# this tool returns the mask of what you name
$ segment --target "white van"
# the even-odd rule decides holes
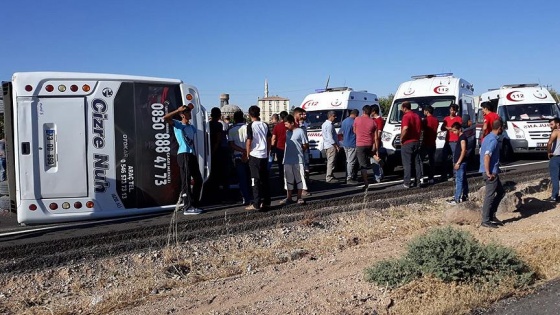
[[[327,113],[332,110],[336,112],[337,118],[334,122],[337,134],[343,120],[348,117],[351,110],[356,108],[361,112],[363,105],[379,105],[379,101],[377,95],[363,91],[355,91],[351,88],[347,87],[340,87],[336,88],[328,88],[324,90],[318,90],[317,93],[310,94],[305,97],[300,107],[307,111],[307,135],[309,139],[309,144],[310,164],[317,164],[324,163],[326,157],[325,153],[319,150],[322,139],[321,126],[327,119]]]
[[[464,127],[463,131],[468,137],[468,154],[474,154],[475,138],[475,125],[470,122],[475,116],[474,108],[473,85],[462,78],[455,77],[449,73],[412,76],[412,80],[402,83],[397,90],[384,127],[381,140],[388,153],[388,157],[385,169],[391,172],[395,166],[402,165],[400,150],[401,146],[400,139],[402,114],[400,110],[401,104],[405,101],[411,102],[411,109],[419,115],[424,118],[422,107],[430,105],[435,109],[433,114],[440,122],[438,130],[440,129],[444,118],[449,115],[449,106],[454,103],[459,105],[459,113],[463,118]],[[447,131],[439,131],[436,139],[436,162],[441,161],[442,148],[444,147]]]
[[[546,152],[547,143],[550,135],[549,119],[558,116],[558,110],[557,103],[547,89],[542,87],[537,84],[514,84],[502,86],[500,89],[491,90],[480,95],[481,105],[485,103],[490,103],[492,109],[496,111],[504,123],[504,129],[502,143],[502,153],[505,159],[511,158],[514,153],[531,153],[540,151]]]

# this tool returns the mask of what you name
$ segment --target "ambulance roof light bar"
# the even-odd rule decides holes
[[[436,74],[433,74],[417,75],[410,77],[415,80],[418,79],[426,78],[441,77],[448,77],[453,75],[453,73],[440,73]]]
[[[528,84],[516,84],[504,85],[503,84],[502,89],[510,88],[514,88],[531,87],[536,87],[540,85],[536,83],[530,83]]]

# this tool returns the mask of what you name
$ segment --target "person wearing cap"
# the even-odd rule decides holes
[[[183,215],[195,215],[204,212],[197,205],[199,200],[202,186],[202,178],[197,157],[195,154],[194,138],[196,133],[196,128],[190,124],[191,114],[192,108],[182,105],[177,109],[164,115],[164,119],[169,125],[173,127],[175,137],[179,145],[177,155],[177,162],[179,167],[181,180],[181,189],[179,205],[183,204]],[[181,117],[181,121],[172,118],[177,114]],[[191,188],[191,177],[195,183]]]
[[[333,174],[334,171],[337,153],[339,150],[339,146],[338,137],[335,130],[333,123],[337,117],[335,111],[329,111],[327,114],[327,119],[322,125],[323,147],[326,152],[327,158],[326,181],[328,183],[332,182],[336,179]]]

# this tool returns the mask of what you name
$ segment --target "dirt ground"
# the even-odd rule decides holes
[[[223,314],[370,314],[383,311],[391,296],[390,292],[364,281],[364,269],[371,266],[373,262],[402,253],[404,243],[414,236],[433,226],[426,226],[413,233],[394,233],[370,243],[360,243],[352,247],[335,248],[331,251],[317,256],[312,254],[300,259],[282,264],[270,265],[254,271],[231,277],[202,282],[179,290],[160,300],[148,301],[140,306],[115,312],[119,314]],[[492,240],[504,245],[520,248],[532,240],[541,239],[560,238],[560,229],[558,224],[560,217],[560,210],[556,207],[552,209],[533,209],[527,204],[524,211],[538,212],[526,218],[521,218],[521,212],[501,213],[499,218],[508,222],[505,226],[495,230],[489,230],[478,226],[478,215],[465,219],[471,223],[461,227],[472,233],[480,240]],[[413,217],[424,214],[426,222],[446,225],[445,221],[437,222],[442,212],[435,211],[430,213],[416,213]],[[443,200],[433,207],[449,208]],[[525,198],[546,198],[546,192],[538,196],[532,195]],[[396,225],[392,227],[396,230],[400,227]]]
[[[542,282],[560,276],[560,250],[556,244],[560,244],[560,210],[557,205],[540,201],[550,195],[549,191],[523,193],[523,188],[533,184],[528,184],[507,195],[498,217],[506,223],[498,229],[480,228],[476,193],[472,194],[474,201],[450,207],[443,199],[388,210],[381,213],[369,210],[365,205],[362,211],[337,215],[326,219],[315,219],[311,213],[304,222],[263,231],[225,237],[219,240],[200,240],[178,245],[171,250],[128,255],[91,264],[84,262],[72,267],[59,268],[48,274],[38,273],[24,277],[0,279],[0,309],[10,313],[45,314],[208,314],[427,314],[463,313],[470,308],[490,305],[495,297],[465,305],[459,295],[440,299],[457,299],[457,306],[439,308],[406,308],[407,299],[391,290],[364,281],[364,270],[377,261],[398,256],[404,251],[406,242],[432,228],[450,224],[471,233],[482,242],[494,242],[515,248],[522,258],[535,268]],[[17,302],[10,297],[38,292],[51,297]],[[438,297],[424,297],[428,302]],[[549,251],[550,246],[556,246],[555,251]]]

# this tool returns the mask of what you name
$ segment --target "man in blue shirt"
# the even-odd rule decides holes
[[[505,194],[505,192],[499,178],[499,166],[500,148],[498,140],[499,135],[503,132],[503,124],[501,119],[497,119],[492,124],[492,131],[484,139],[480,151],[480,167],[479,171],[482,175],[485,182],[485,195],[482,212],[482,221],[481,226],[491,228],[496,228],[503,223],[496,218],[496,214],[498,206]]]
[[[164,120],[173,128],[176,139],[179,145],[177,156],[177,162],[179,166],[181,178],[181,192],[179,204],[183,203],[183,215],[195,215],[204,212],[195,206],[199,202],[202,185],[202,178],[199,167],[197,156],[195,155],[194,138],[196,132],[196,128],[190,124],[192,106],[188,108],[185,104],[174,111],[168,113],[164,116]],[[181,122],[172,118],[177,114],[181,117]],[[192,176],[194,183],[193,188],[191,193],[190,180]]]
[[[339,150],[339,146],[337,134],[334,127],[333,123],[337,117],[335,111],[329,111],[327,114],[327,119],[322,125],[323,148],[326,152],[327,158],[326,181],[328,183],[334,182],[335,178],[333,174],[336,160],[336,156]]]
[[[345,118],[342,122],[339,132],[343,137],[342,146],[344,150],[346,158],[347,169],[346,178],[346,183],[354,185],[358,183],[356,180],[357,176],[356,163],[357,163],[356,148],[356,136],[353,129],[353,125],[355,119],[359,113],[358,109],[353,109],[350,113],[349,117]]]

